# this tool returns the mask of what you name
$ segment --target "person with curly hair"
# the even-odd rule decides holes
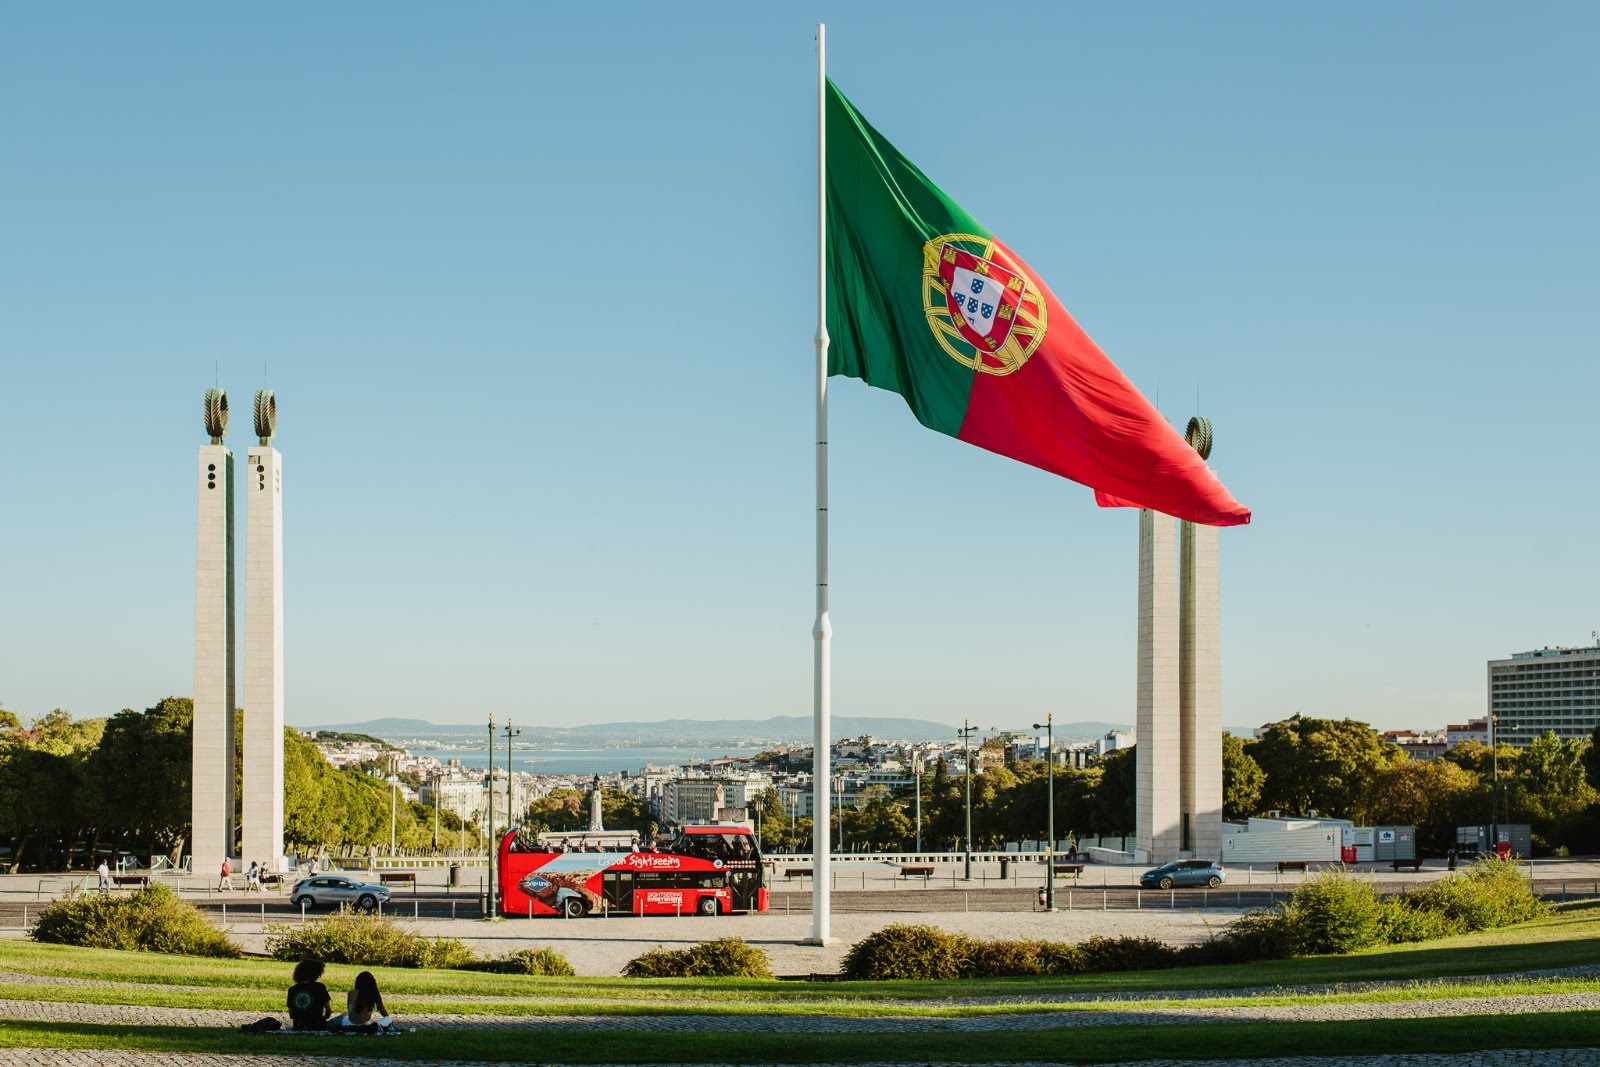
[[[325,985],[320,981],[325,969],[322,960],[310,957],[297,964],[293,973],[294,981],[287,994],[287,1007],[294,1030],[322,1030],[326,1028],[331,1011],[331,997]]]

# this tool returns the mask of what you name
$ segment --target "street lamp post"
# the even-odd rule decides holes
[[[919,757],[913,757],[913,770],[915,785],[915,851],[920,854],[922,850],[922,825],[920,789],[923,763]]]
[[[758,852],[760,850],[762,841],[761,830],[761,816],[764,806],[761,796],[756,796],[752,802],[752,806],[755,813],[755,834]]]
[[[486,782],[487,856],[488,860],[487,915],[488,919],[495,919],[497,911],[497,851],[494,828],[495,816],[495,807],[493,793],[494,754],[496,745],[496,725],[491,711],[488,723],[489,736],[488,759],[488,776]]]
[[[397,804],[397,793],[398,777],[391,773],[388,777],[388,782],[391,786],[391,830],[390,853],[391,857],[396,853],[396,826]]]
[[[844,822],[843,776],[835,776],[832,780],[834,788],[835,805],[837,812],[839,831],[837,851],[842,854],[845,849]]]
[[[507,775],[507,791],[506,803],[507,831],[513,827],[513,738],[521,733],[520,728],[513,729],[511,718],[508,714],[504,732],[507,743],[506,767]]]
[[[962,727],[958,732],[962,738],[965,770],[965,830],[964,853],[964,879],[970,881],[972,866],[972,826],[971,793],[973,772],[969,739],[972,734],[978,732],[978,728],[970,726],[969,720],[964,718]]]
[[[1054,859],[1053,852],[1055,843],[1053,770],[1054,766],[1053,737],[1053,712],[1047,712],[1046,722],[1042,727],[1047,732],[1047,788],[1048,792],[1047,815],[1047,847],[1046,854],[1045,909],[1051,912],[1055,911],[1054,881]],[[1041,729],[1041,724],[1034,723],[1032,727],[1036,730]]]
[[[1497,858],[1499,854],[1499,820],[1502,803],[1499,780],[1498,757],[1498,721],[1496,713],[1491,709],[1489,716],[1489,737],[1492,756],[1491,827],[1491,850]],[[1516,724],[1508,722],[1507,727],[1513,729],[1517,728]]]

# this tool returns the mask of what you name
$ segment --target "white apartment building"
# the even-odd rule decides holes
[[[1600,647],[1551,647],[1513,654],[1510,658],[1487,662],[1488,711],[1495,719],[1496,740],[1522,747],[1549,730],[1564,740],[1587,736],[1600,721]]]

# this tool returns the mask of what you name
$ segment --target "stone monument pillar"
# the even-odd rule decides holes
[[[1174,552],[1175,520],[1158,512],[1140,512],[1138,675],[1136,714],[1137,747],[1136,860],[1161,864],[1186,856],[1219,860],[1222,847],[1222,789],[1218,533],[1216,527],[1184,522],[1176,536],[1178,550]],[[1189,421],[1185,437],[1203,458],[1209,458],[1213,438],[1209,421],[1199,416]]]
[[[205,395],[205,425],[211,444],[200,446],[198,465],[198,529],[196,577],[191,795],[191,870],[215,878],[224,859],[232,854],[235,838],[234,817],[235,656],[233,454],[223,443],[229,421],[225,391],[210,388]]]
[[[1179,637],[1176,521],[1169,516],[1146,509],[1139,512],[1138,640],[1136,698],[1136,861],[1160,864],[1176,857],[1180,846],[1179,749],[1180,745]]]
[[[1220,672],[1220,636],[1218,594],[1218,528],[1185,522],[1180,533],[1180,625],[1181,811],[1185,832],[1184,850],[1198,858],[1217,859],[1221,856],[1222,778]]]
[[[604,831],[602,813],[602,795],[598,773],[594,776],[591,797],[591,804],[589,830],[595,832]]]
[[[254,418],[259,444],[248,448],[243,494],[248,498],[245,607],[245,658],[242,832],[243,861],[264,861],[272,871],[283,869],[284,739],[281,456],[271,443],[276,427],[276,405],[274,393],[264,390],[256,392]]]

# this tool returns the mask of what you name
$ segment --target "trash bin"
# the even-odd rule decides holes
[[[461,868],[459,864],[452,864],[449,868],[449,875],[448,882],[449,886],[453,888],[459,886]]]
[[[1009,873],[1010,861],[1008,857],[1001,857],[999,861],[1000,867],[1000,878],[1002,881],[1007,880]]]

